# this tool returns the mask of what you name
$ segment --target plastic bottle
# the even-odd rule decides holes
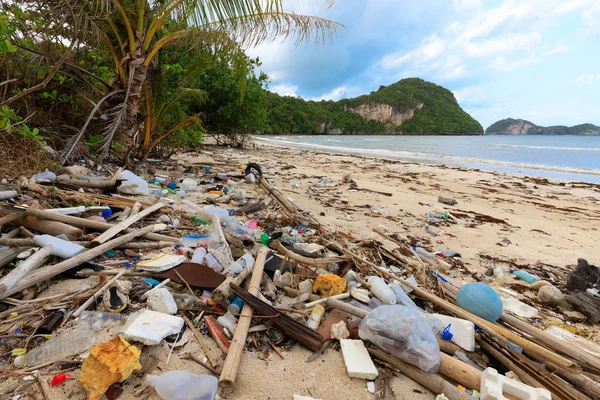
[[[224,328],[225,328],[231,332],[231,333],[235,332],[235,328],[238,321],[238,319],[233,315],[229,313],[227,313],[217,318],[217,322]]]
[[[208,236],[209,235],[198,234],[195,234],[191,235],[186,235],[180,238],[179,242],[181,246],[192,247],[197,247],[203,242],[207,240]]]
[[[85,352],[95,345],[95,337],[94,333],[89,326],[81,326],[72,331],[64,332],[54,337],[44,344],[33,349],[24,355],[17,357],[14,361],[14,366],[18,368],[26,366],[34,366],[62,360]]]
[[[223,267],[221,265],[212,254],[208,253],[207,253],[205,257],[205,261],[207,266],[212,269],[213,269],[218,272],[222,272],[223,271]]]
[[[322,305],[316,305],[313,309],[308,321],[307,322],[307,326],[312,329],[316,330],[320,324],[321,319],[323,316],[325,311]]]
[[[207,251],[205,247],[200,247],[195,250],[191,259],[191,262],[195,263],[202,264],[206,255],[207,255]]]
[[[504,274],[504,270],[499,266],[497,266],[493,268],[494,277],[495,277],[497,282],[501,284],[505,283],[506,281],[506,275]]]
[[[146,383],[153,386],[159,396],[165,400],[214,400],[217,391],[218,381],[214,376],[205,375],[199,376],[188,371],[178,370],[168,371],[160,375],[146,375]]]
[[[53,172],[49,171],[45,171],[34,175],[31,177],[39,181],[45,181],[54,182],[56,179],[56,174]]]
[[[510,272],[515,275],[518,278],[530,284],[531,284],[535,283],[538,279],[536,276],[532,275],[525,271],[518,270],[514,270]]]
[[[177,306],[177,310],[196,310],[202,308],[203,304],[199,298],[188,293],[184,293],[170,292]]]
[[[232,265],[232,270],[234,270],[234,273],[241,273],[243,270],[247,269],[251,272],[255,262],[254,258],[251,253],[247,252],[241,257],[237,259],[234,263],[241,267],[241,270],[238,272],[236,272]]]
[[[227,311],[231,314],[235,315],[239,315],[244,305],[244,301],[239,297],[235,296],[235,297],[230,303],[227,308]]]
[[[416,254],[420,256],[423,260],[431,264],[432,264],[436,262],[436,258],[434,253],[431,253],[424,249],[420,247],[415,247],[414,250]]]
[[[132,186],[124,189],[120,189],[121,193],[137,195],[150,195],[150,190],[147,182],[143,179],[128,170],[120,172],[119,179],[124,180],[121,186]]]
[[[431,226],[427,224],[425,226],[425,231],[429,233],[434,236],[442,236],[444,233],[444,231],[432,226]]]
[[[385,304],[392,305],[397,303],[396,296],[393,291],[386,283],[381,277],[375,276],[370,276],[368,279],[368,283],[370,287],[371,292],[379,299]]]
[[[211,222],[201,217],[195,215],[191,217],[192,221],[194,221],[197,225],[204,226],[211,226],[212,224]]]
[[[202,208],[201,207],[200,212],[201,214],[208,217],[212,217],[213,214],[218,216],[220,218],[226,218],[230,216],[232,212],[232,211],[222,208],[213,206],[206,206]]]
[[[33,239],[37,245],[42,247],[48,245],[52,245],[52,254],[62,258],[68,258],[73,257],[85,251],[85,247],[50,235],[45,234],[43,235],[36,235]]]

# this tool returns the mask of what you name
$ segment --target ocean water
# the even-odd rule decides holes
[[[295,136],[257,136],[258,141],[317,150],[329,151],[420,162],[501,172],[583,182],[600,183],[600,136],[406,136],[332,136],[299,135]]]

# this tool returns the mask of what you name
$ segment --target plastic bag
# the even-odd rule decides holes
[[[438,343],[431,329],[417,312],[404,306],[396,305],[383,305],[372,311],[360,322],[359,335],[361,339],[366,340],[389,352],[400,359],[416,366],[425,372],[437,373],[440,362],[440,352]]]
[[[398,283],[393,283],[392,289],[396,295],[397,300],[397,304],[407,307],[417,312],[428,326],[431,328],[434,334],[446,340],[450,340],[453,336],[450,332],[450,325],[445,324],[438,318],[433,315],[428,313],[417,306],[413,301],[406,293]]]

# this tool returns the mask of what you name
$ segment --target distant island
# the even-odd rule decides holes
[[[545,127],[536,125],[528,120],[507,118],[496,122],[485,130],[485,135],[600,135],[600,127],[589,123],[577,125],[570,127],[561,125]]]
[[[378,90],[358,97],[336,101],[326,100],[318,101],[307,101],[299,97],[283,96],[266,91],[265,116],[259,134],[321,134],[338,135],[371,134],[421,135],[432,134],[467,135],[482,135],[483,131],[482,125],[461,108],[451,91],[438,85],[416,78],[408,78],[387,86],[380,86]]]

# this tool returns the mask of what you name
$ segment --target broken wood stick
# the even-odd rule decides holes
[[[25,215],[14,222],[33,230],[54,236],[57,236],[63,234],[70,240],[76,240],[82,235],[83,231],[78,228],[62,222],[47,220],[41,220],[34,217]]]
[[[173,247],[174,243],[170,241],[159,241],[157,242],[138,242],[128,243],[118,246],[118,248],[123,249],[153,249],[169,247]]]
[[[287,315],[280,312],[271,306],[252,295],[239,286],[231,284],[231,288],[234,293],[245,301],[249,305],[255,309],[259,314],[270,318],[271,321],[289,335],[312,351],[316,351],[321,348],[324,342],[324,338],[319,334],[306,326],[298,322]]]
[[[219,380],[219,386],[223,388],[230,388],[234,385],[241,358],[245,345],[253,314],[253,309],[249,304],[244,304],[226,357]],[[258,295],[264,269],[268,248],[262,246],[259,251],[253,268],[248,291],[251,295],[256,296]]]
[[[92,241],[92,245],[99,245],[111,239],[122,231],[126,229],[133,224],[138,221],[150,214],[167,205],[167,203],[159,201],[155,204],[134,215],[131,216],[108,229],[101,234]]]
[[[92,304],[107,290],[120,278],[127,272],[127,269],[123,269],[115,276],[111,279],[102,287],[96,292],[85,302],[71,315],[74,318],[76,318]]]
[[[1,237],[0,240],[0,246],[19,247],[36,247],[38,246],[34,240],[30,238],[11,238]]]
[[[267,208],[268,204],[265,203],[267,202],[260,201],[259,202],[241,207],[233,211],[232,215],[237,216],[251,214],[262,210]]]
[[[281,244],[279,240],[275,240],[271,243],[271,247],[281,254],[290,259],[302,264],[313,266],[320,266],[327,265],[331,263],[337,263],[341,262],[348,261],[348,258],[344,256],[336,257],[312,258],[305,257],[294,252],[286,248]]]
[[[405,362],[390,354],[380,349],[370,345],[367,349],[372,356],[391,365],[405,375],[436,394],[444,394],[451,400],[472,400],[473,398],[465,392],[460,390],[437,374],[425,372],[414,366]]]
[[[295,216],[299,219],[303,219],[308,222],[314,226],[320,226],[319,222],[311,216],[302,214],[300,210],[287,199],[279,190],[275,188],[262,176],[257,176],[257,183],[263,187],[268,193],[271,196],[278,202],[290,213]]]
[[[180,356],[180,358],[185,359],[191,360],[199,364],[205,368],[213,374],[214,376],[219,377],[221,373],[216,369],[212,367],[208,364],[195,355],[190,353],[185,353]]]
[[[114,226],[113,224],[67,215],[63,215],[50,212],[43,210],[29,209],[23,212],[22,210],[18,209],[7,210],[6,208],[1,211],[7,211],[15,213],[20,213],[43,220],[62,222],[69,225],[94,229],[102,231],[108,230]],[[178,243],[179,239],[164,235],[155,233],[148,233],[142,238],[157,241],[166,241]],[[130,233],[136,231],[135,229],[126,229],[125,232]]]
[[[102,254],[107,251],[115,248],[124,243],[127,243],[138,237],[148,234],[156,227],[152,225],[116,238],[110,241],[70,258],[51,266],[36,270],[24,278],[10,290],[0,296],[0,300],[31,286],[51,278],[57,275],[67,271]]]
[[[9,273],[0,280],[0,297],[3,297],[4,293],[8,291],[13,287],[24,277],[30,272],[40,267],[47,259],[51,255],[52,249],[52,245],[46,245],[37,251],[24,261],[19,264]]]
[[[241,285],[248,275],[249,273],[248,269],[244,269],[241,273],[236,276],[232,274],[228,275],[224,281],[216,288],[212,291],[211,298],[217,304],[221,303],[221,304],[225,303],[227,299],[231,293],[231,289],[230,284]]]
[[[213,368],[216,368],[218,364],[210,352],[206,343],[199,332],[198,331],[192,323],[187,316],[183,315],[183,318],[186,323],[194,335],[201,346],[204,352]]]
[[[0,230],[2,230],[3,226],[6,224],[11,223],[15,221],[21,217],[17,214],[9,214],[0,218]]]

